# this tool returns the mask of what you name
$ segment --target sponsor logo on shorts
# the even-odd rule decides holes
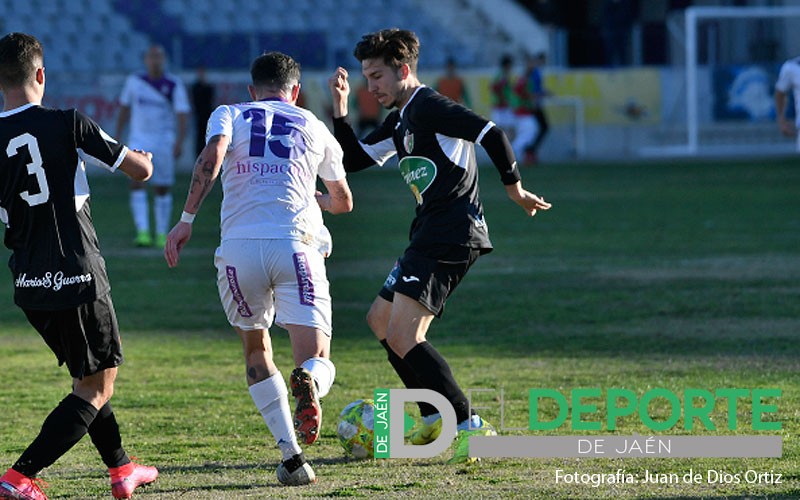
[[[414,282],[418,282],[421,280],[416,276],[404,276],[403,275],[402,280],[407,283]]]
[[[311,306],[315,305],[315,293],[312,279],[311,272],[306,254],[302,252],[293,253],[293,258],[298,286],[300,304]]]
[[[252,317],[252,313],[247,303],[244,298],[239,285],[235,266],[226,266],[226,275],[231,293],[234,300],[237,304],[237,310],[242,317]]]
[[[395,262],[394,266],[387,277],[384,283],[384,287],[390,290],[392,290],[397,280],[397,275],[399,272],[399,263]]]

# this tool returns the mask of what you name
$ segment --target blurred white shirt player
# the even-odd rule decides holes
[[[242,340],[250,394],[283,455],[277,471],[278,480],[287,486],[315,483],[315,474],[302,453],[298,439],[309,445],[318,439],[322,415],[319,399],[329,393],[336,371],[330,359],[331,301],[324,259],[331,250],[331,241],[323,223],[322,210],[340,214],[352,210],[352,197],[345,176],[342,148],[325,125],[310,112],[295,105],[300,89],[300,66],[286,54],[271,52],[256,58],[251,68],[253,84],[248,86],[252,102],[219,106],[209,119],[205,146],[197,160],[181,220],[169,233],[164,252],[169,267],[177,266],[180,252],[191,236],[194,217],[218,176],[222,179],[223,198],[221,210],[221,243],[215,254],[219,295],[229,321]],[[293,422],[284,378],[273,360],[269,330],[273,320],[289,332],[295,366],[289,380],[296,403]],[[329,194],[315,190],[319,176]]]
[[[782,134],[788,137],[795,137],[797,141],[797,148],[800,152],[800,112],[800,56],[786,61],[782,66],[776,83],[774,96],[776,113],[776,117]],[[788,105],[788,95],[792,91],[795,107],[795,122],[792,123],[786,119],[786,112]]]
[[[187,128],[190,106],[186,89],[180,78],[165,71],[166,58],[164,50],[160,45],[152,45],[145,54],[144,59],[147,72],[143,74],[132,74],[127,78],[119,98],[121,107],[117,122],[117,137],[121,137],[125,126],[130,122],[129,144],[134,148],[153,152],[154,173],[149,182],[154,188],[155,245],[163,249],[172,211],[172,197],[171,190],[175,176],[175,162],[180,156]],[[150,230],[149,206],[144,183],[131,182],[130,205],[137,233],[135,241],[136,246],[149,246],[154,243]]]

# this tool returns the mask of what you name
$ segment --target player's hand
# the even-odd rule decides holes
[[[337,118],[342,117],[347,115],[347,102],[350,91],[348,79],[348,71],[342,67],[338,67],[331,77],[327,80],[333,100],[333,116]]]
[[[528,216],[534,216],[538,210],[549,210],[552,205],[541,197],[526,190],[521,187],[521,183],[517,182],[516,184],[506,186],[507,192],[510,198],[516,203],[521,206]]]
[[[150,160],[152,163],[152,159],[153,157],[152,152],[147,151],[139,149],[134,149],[132,150],[136,152],[145,155],[149,161]]]
[[[322,211],[330,210],[331,204],[331,199],[329,194],[325,194],[320,191],[316,191],[315,196],[317,203]]]
[[[538,210],[549,210],[552,205],[544,200],[544,199],[530,192],[523,190],[521,198],[514,201],[522,207],[525,212],[530,216],[534,216]]]
[[[179,256],[182,249],[192,236],[192,225],[184,222],[178,222],[168,234],[164,252],[165,259],[169,267],[173,268],[177,266],[179,262]]]

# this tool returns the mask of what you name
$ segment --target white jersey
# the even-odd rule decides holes
[[[186,89],[180,78],[170,74],[165,74],[158,80],[151,79],[146,73],[141,75],[131,75],[127,78],[119,99],[120,104],[131,108],[129,143],[137,147],[145,147],[151,144],[175,143],[176,138],[176,113],[190,113],[190,106]]]
[[[795,106],[795,123],[800,129],[800,57],[786,61],[781,67],[777,81],[774,88],[780,92],[787,93],[792,90]]]
[[[223,241],[227,239],[295,239],[317,246],[322,246],[327,242],[319,241],[320,235],[327,235],[321,212],[315,197],[317,177],[330,181],[343,180],[346,175],[342,162],[342,149],[326,126],[309,111],[275,98],[260,101],[218,106],[208,121],[206,140],[219,134],[232,138],[222,165],[221,179],[223,190],[223,200],[221,210],[221,237]]]

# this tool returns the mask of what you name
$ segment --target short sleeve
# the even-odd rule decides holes
[[[779,91],[784,93],[788,92],[791,88],[792,84],[791,79],[791,73],[789,63],[784,63],[781,67],[778,78],[775,85],[775,89]]]
[[[329,181],[336,181],[346,178],[346,173],[343,163],[343,150],[337,141],[327,128],[322,122],[317,122],[317,136],[323,140],[324,144],[324,151],[323,160],[318,169],[318,175],[321,179]]]
[[[79,155],[85,162],[108,170],[113,172],[118,168],[129,150],[125,146],[109,135],[95,122],[78,111],[74,111],[74,129],[76,148]]]
[[[209,139],[217,135],[224,135],[229,137],[233,137],[233,111],[231,106],[226,105],[222,105],[217,107],[211,115],[208,121],[206,133],[206,144]]]

